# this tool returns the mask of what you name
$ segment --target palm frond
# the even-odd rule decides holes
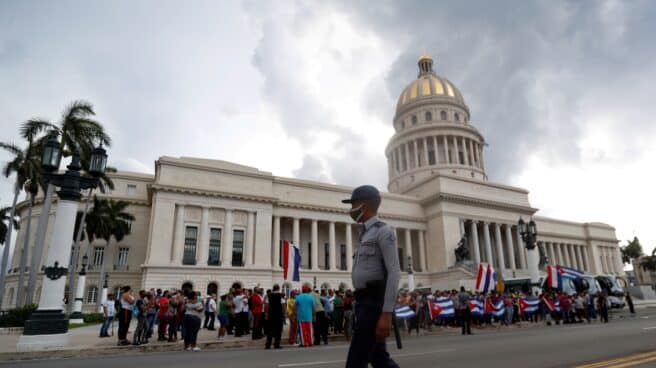
[[[35,118],[27,121],[21,124],[19,131],[20,135],[25,139],[29,141],[34,141],[39,133],[45,131],[54,130],[58,130],[57,126],[44,119]]]

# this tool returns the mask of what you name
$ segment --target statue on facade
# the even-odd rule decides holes
[[[470,253],[467,242],[467,235],[465,234],[464,233],[461,239],[458,243],[457,247],[454,251],[456,258],[456,263],[461,263],[470,260]]]

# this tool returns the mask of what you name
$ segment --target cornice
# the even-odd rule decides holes
[[[528,206],[517,205],[503,202],[475,198],[467,196],[444,193],[439,193],[427,197],[422,200],[422,205],[427,205],[432,202],[437,201],[442,201],[462,204],[473,205],[496,209],[508,210],[520,212],[531,215],[539,210]]]
[[[270,203],[277,203],[277,198],[273,197],[247,194],[230,192],[191,188],[157,184],[152,184],[150,188],[153,191],[169,192],[204,196],[226,198],[232,199],[256,201]]]
[[[411,110],[415,108],[418,108],[426,106],[438,107],[441,105],[448,105],[462,109],[466,112],[469,118],[471,117],[470,111],[468,107],[464,102],[462,103],[459,102],[452,97],[443,97],[434,95],[429,97],[427,96],[423,98],[418,98],[402,106],[396,110],[393,120],[396,121],[398,117]]]
[[[308,210],[322,212],[341,214],[346,215],[348,210],[343,207],[335,207],[312,205],[305,204],[293,202],[284,202],[280,201],[275,204],[279,207],[282,207],[295,209]],[[380,212],[378,215],[379,218],[384,219],[397,220],[404,221],[425,223],[426,219],[422,217],[407,216],[397,215],[385,212]]]
[[[479,185],[491,187],[528,195],[529,191],[525,189],[502,184],[487,181],[472,179],[456,175],[453,175],[440,172],[437,172],[432,175],[418,181],[404,190],[407,192],[414,189],[434,179],[441,177],[469,183]]]
[[[239,170],[227,168],[221,168],[184,161],[181,159],[172,158],[164,156],[159,158],[156,162],[156,166],[160,167],[164,165],[185,168],[197,169],[199,170],[243,176],[252,177],[254,178],[271,180],[273,176],[271,173],[265,172],[260,172],[259,170],[252,168],[257,171]]]

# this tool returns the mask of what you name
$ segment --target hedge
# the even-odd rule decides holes
[[[84,323],[102,323],[103,321],[103,313],[90,313],[88,314],[83,314],[83,317]]]
[[[23,327],[25,322],[37,308],[37,304],[31,304],[22,307],[11,309],[0,315],[0,327]]]

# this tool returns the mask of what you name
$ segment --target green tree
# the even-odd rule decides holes
[[[651,256],[647,256],[643,257],[640,263],[640,266],[645,270],[654,272],[655,270],[656,272],[656,247],[652,252]]]
[[[39,142],[40,146],[51,137],[60,139],[63,156],[69,156],[76,152],[80,153],[83,169],[87,169],[88,160],[86,160],[97,143],[101,142],[107,146],[111,145],[111,140],[100,123],[93,119],[95,113],[91,104],[84,101],[74,101],[65,108],[61,118],[58,122],[53,123],[43,119],[32,119],[22,125],[21,130],[21,135],[44,133]],[[48,184],[37,227],[36,235],[30,267],[34,272],[30,272],[27,290],[26,303],[32,303],[35,290],[37,272],[39,268],[43,251],[53,193],[55,187]],[[4,283],[0,288],[0,291],[4,291]]]
[[[96,239],[104,239],[106,243],[104,255],[101,265],[100,272],[100,287],[104,288],[105,278],[105,266],[107,258],[111,257],[111,250],[110,246],[112,238],[118,242],[122,241],[124,237],[130,234],[131,230],[131,224],[135,217],[126,211],[129,204],[125,201],[116,201],[112,199],[100,199],[94,195],[94,203],[93,207],[89,212],[86,218],[86,231],[88,240],[90,245]],[[102,301],[99,297],[98,302],[99,308]]]
[[[0,208],[0,244],[5,244],[5,239],[8,229],[8,225],[11,219],[10,215],[11,209],[10,207]],[[16,218],[11,221],[13,225],[13,229],[19,229],[19,223]]]
[[[627,241],[627,245],[620,248],[622,256],[622,261],[626,264],[630,264],[632,260],[638,258],[644,254],[640,243],[638,238],[634,236],[633,240]]]

